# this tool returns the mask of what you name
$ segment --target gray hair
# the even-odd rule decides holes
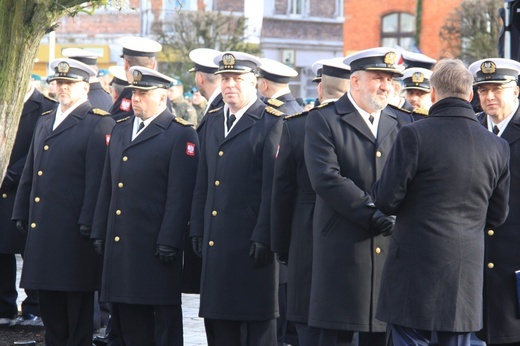
[[[471,93],[474,80],[472,73],[467,68],[461,60],[457,59],[442,59],[436,64],[430,79],[431,88],[436,90],[437,101],[449,97],[455,97],[464,99],[468,99]]]

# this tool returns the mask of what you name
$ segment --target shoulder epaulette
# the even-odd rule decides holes
[[[97,108],[94,108],[90,111],[93,113],[97,115],[104,116],[110,115],[111,114],[101,109]]]
[[[117,123],[123,122],[127,120],[132,116],[129,116],[116,120],[116,124]]]
[[[195,125],[179,117],[176,117],[174,118],[176,122],[182,125],[187,126],[193,126]]]
[[[44,98],[45,98],[53,102],[57,103],[58,101],[55,99],[45,94],[43,94]]]
[[[334,102],[324,102],[326,103],[322,103],[315,107],[313,108],[322,108]]]
[[[399,107],[389,103],[388,106],[390,106],[390,107],[401,111],[410,114],[413,112],[409,110],[404,108]]]
[[[207,111],[209,112],[206,113],[213,113],[217,112],[223,108],[222,106],[217,108]]]
[[[422,116],[427,116],[428,114],[428,110],[423,108],[415,108],[412,112],[412,113],[417,114],[424,115]]]
[[[267,102],[268,105],[273,106],[277,108],[278,108],[284,105],[284,102],[280,100],[276,99],[269,99]]]
[[[291,119],[304,115],[306,115],[310,112],[306,111],[302,111],[302,112],[297,113],[286,116],[284,119]]]
[[[283,115],[284,115],[284,113],[270,106],[267,106],[265,109],[268,113],[273,115],[279,117]]]
[[[49,110],[44,112],[40,115],[43,116],[44,116],[49,114],[54,110]]]

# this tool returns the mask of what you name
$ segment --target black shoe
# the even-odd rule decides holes
[[[109,334],[104,336],[99,335],[94,337],[93,340],[93,345],[98,346],[105,346],[109,344],[113,339],[113,337]]]

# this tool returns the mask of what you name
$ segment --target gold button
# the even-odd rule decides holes
[[[381,251],[382,250],[378,247],[376,247],[375,252],[377,254],[379,254]]]
[[[217,216],[217,211],[212,211],[212,216]]]
[[[118,182],[118,187],[121,188],[125,185],[121,182],[119,184]]]
[[[125,156],[121,159],[126,162],[128,159],[128,158],[129,157]]]
[[[209,241],[209,246],[214,246],[214,242],[213,241]]]
[[[31,228],[34,228],[32,229],[36,228],[36,223],[31,223]]]
[[[49,146],[47,145],[46,146],[45,144],[44,149],[46,152],[49,148]]]
[[[491,263],[487,263],[489,264],[487,265],[489,269],[495,268],[494,267],[494,263],[490,262]]]
[[[224,154],[224,152],[223,151],[219,151],[218,155],[221,156],[225,155]]]
[[[376,157],[378,158],[382,156],[382,153],[379,151],[376,152]]]
[[[40,202],[40,198],[39,197],[35,197],[34,201],[37,203]]]
[[[115,242],[119,242],[120,241],[120,237],[116,236],[114,239]]]
[[[120,210],[116,210],[116,215],[121,215],[122,211]]]
[[[37,175],[38,173],[38,176],[42,176],[43,175],[43,171],[39,170],[41,171],[38,171]]]
[[[215,181],[215,186],[219,186],[220,185],[220,181],[216,180],[218,181]]]
[[[3,198],[7,198],[7,194],[3,193],[2,196]]]
[[[494,230],[488,230],[488,234],[489,236],[493,236],[494,234]]]

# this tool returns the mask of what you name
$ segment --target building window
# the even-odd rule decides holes
[[[163,0],[163,10],[167,13],[180,12],[178,11],[185,10],[196,10],[197,8],[197,1],[195,0]]]
[[[304,16],[306,16],[308,12],[307,4],[307,0],[288,0],[288,5],[287,10],[289,15]]]
[[[396,13],[392,13],[382,17],[381,38],[381,46],[394,47],[399,46],[408,50],[413,50],[414,44],[415,22],[415,17],[407,13],[400,12]]]

